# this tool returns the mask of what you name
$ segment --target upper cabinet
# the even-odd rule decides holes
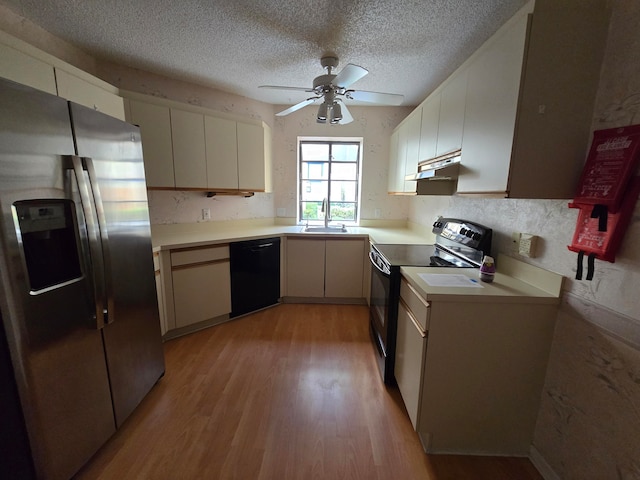
[[[462,149],[457,187],[436,191],[435,187],[448,182],[423,180],[403,183],[400,179],[403,165],[407,173],[412,173],[413,159],[408,156],[409,117],[398,126],[391,137],[389,193],[458,194],[521,198],[572,198],[588,148],[594,104],[607,35],[610,13],[607,0],[590,0],[580,3],[579,9],[572,3],[553,0],[531,0],[427,98],[410,116],[420,112],[421,120],[418,159],[423,161]]]
[[[59,96],[71,101],[85,106],[122,120],[125,120],[125,115],[123,98],[118,95],[118,89],[86,73],[71,66],[63,68],[55,67],[55,71],[58,94]]]
[[[180,189],[201,188],[207,188],[207,169],[205,147],[204,115],[171,107],[170,111],[171,121],[171,135],[173,146],[173,158],[176,188]]]
[[[55,76],[53,66],[41,60],[20,51],[8,45],[0,44],[0,76],[18,83],[55,95],[57,95]]]
[[[572,198],[587,151],[595,98],[608,28],[610,13],[606,0],[592,0],[580,3],[580,8],[552,0],[537,0],[528,4],[506,24],[472,57],[469,70],[462,149],[461,172],[458,182],[458,194],[477,194],[519,198]]]
[[[0,76],[8,79],[66,99],[123,120],[125,116],[123,99],[119,95],[119,89],[95,77],[4,32],[0,31]]]
[[[131,123],[139,126],[142,140],[146,181],[147,185],[162,188],[175,188],[175,181],[172,148],[171,125],[171,119],[169,107],[147,103],[136,100],[129,100],[129,114],[128,119]]]
[[[246,192],[262,192],[271,190],[271,129],[263,122],[234,116],[184,104],[128,92],[124,92],[129,104],[128,115],[129,121],[140,126],[148,187],[156,189],[194,189],[225,193]]]
[[[390,149],[390,159],[388,192],[392,194],[416,193],[416,182],[405,182],[405,175],[416,172],[420,153],[420,142],[422,115],[421,109],[416,109],[398,126],[392,135]]]
[[[458,70],[442,87],[441,91],[437,95],[440,97],[437,136],[437,145],[435,156],[443,155],[460,149],[462,144],[465,109],[465,102],[468,78],[468,73],[466,68]],[[424,160],[434,157],[421,157],[420,160]]]

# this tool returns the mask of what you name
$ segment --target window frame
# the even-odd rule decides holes
[[[324,223],[322,219],[314,220],[308,220],[303,219],[303,202],[302,198],[303,180],[303,167],[302,144],[329,144],[329,149],[328,172],[326,180],[327,184],[327,189],[328,209],[330,212],[331,204],[330,196],[331,194],[332,168],[332,163],[338,163],[343,164],[352,162],[338,162],[331,159],[332,145],[357,144],[358,148],[358,153],[356,163],[356,176],[355,180],[356,192],[356,201],[346,203],[353,203],[355,207],[355,220],[335,220],[348,225],[359,225],[360,221],[361,207],[362,183],[363,143],[363,137],[298,137],[297,146],[297,175],[296,198],[297,203],[296,216],[298,224],[307,223],[311,225]],[[343,203],[334,201],[333,203]]]

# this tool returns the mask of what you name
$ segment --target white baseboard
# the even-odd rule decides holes
[[[530,448],[529,459],[534,465],[545,480],[561,480],[561,479],[547,462],[546,460],[536,448],[532,445]]]

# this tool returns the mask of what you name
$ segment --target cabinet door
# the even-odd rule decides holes
[[[499,193],[506,192],[510,165],[527,27],[527,16],[525,15],[493,42],[469,67],[469,78],[467,92],[461,164],[465,167],[458,180],[458,193]]]
[[[53,66],[31,56],[6,45],[0,45],[0,76],[18,83],[55,95],[57,94],[56,84]]]
[[[439,117],[439,122],[436,155],[439,156],[461,148],[462,143],[468,74],[467,69],[456,72],[455,76],[449,80],[442,90]]]
[[[422,110],[422,115],[419,150],[419,161],[427,160],[436,156],[436,147],[437,145],[441,95],[436,93],[428,98],[423,105]]]
[[[130,122],[140,127],[143,151],[145,171],[147,186],[171,188],[175,187],[173,156],[172,151],[170,111],[168,107],[150,104],[134,100],[129,101],[131,115]]]
[[[101,112],[119,119],[125,121],[124,104],[123,99],[114,93],[108,91],[84,79],[56,67],[55,71],[57,86],[58,96]]]
[[[398,317],[395,364],[394,374],[403,400],[413,426],[417,430],[422,383],[423,363],[426,344],[426,337],[423,336],[423,332],[419,331],[411,317],[412,313],[407,308],[405,303],[401,301],[398,308]]]
[[[420,140],[421,132],[422,112],[422,108],[418,108],[411,113],[411,115],[403,126],[406,130],[406,149],[405,166],[401,183],[403,186],[402,191],[408,193],[412,193],[416,191],[416,181],[404,181],[404,175],[416,174],[419,158]]]
[[[396,129],[392,134],[390,138],[389,164],[388,173],[388,193],[395,193],[399,191],[397,185],[398,170],[399,156],[399,133]]]
[[[325,240],[309,239],[288,238],[286,250],[287,278],[287,295],[295,297],[324,297],[324,292],[325,244]]]
[[[182,327],[230,313],[231,309],[231,297],[229,260],[207,264],[183,267],[172,272],[175,309],[176,328]]]
[[[204,116],[205,128],[205,136],[207,167],[207,180],[208,188],[238,189],[238,150],[236,130],[236,121],[208,116]]]
[[[207,188],[207,174],[205,148],[204,115],[196,113],[170,108],[173,151],[173,157],[176,188]]]
[[[262,125],[247,124],[238,122],[237,127],[238,163],[238,188],[242,190],[257,191],[265,191],[265,161],[264,138],[264,130]]]
[[[365,296],[363,292],[363,277],[365,242],[361,239],[338,240],[326,239],[326,246],[325,275],[325,297],[358,298],[362,298]]]

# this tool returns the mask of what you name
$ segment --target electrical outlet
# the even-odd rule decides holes
[[[381,218],[382,215],[381,210],[380,208],[376,208],[374,211],[374,215],[376,219]]]
[[[518,253],[521,255],[531,258],[535,257],[535,250],[537,243],[537,236],[531,234],[523,233],[520,236],[520,240],[519,244]]]
[[[209,208],[203,208],[202,211],[202,219],[205,220],[209,220],[211,219],[211,215],[210,210]]]
[[[279,217],[285,217],[286,215],[286,208],[277,208],[276,213],[278,218]]]

